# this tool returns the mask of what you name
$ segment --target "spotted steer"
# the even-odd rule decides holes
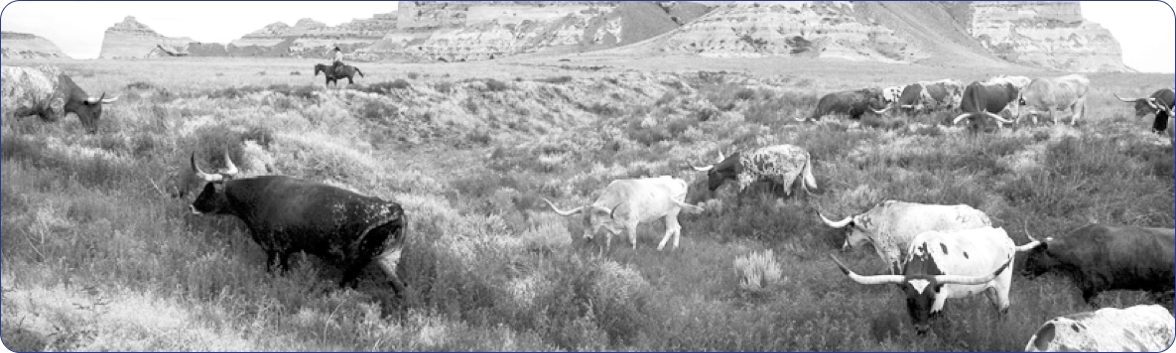
[[[1106,308],[1093,311],[1060,316],[1046,322],[1030,339],[1025,348],[1025,352],[1157,352],[1167,349],[1172,343],[1176,324],[1176,320],[1170,311],[1159,305],[1138,305],[1124,309]]]
[[[879,257],[884,261],[887,271],[892,274],[898,273],[904,264],[903,260],[908,256],[905,252],[912,238],[921,233],[933,230],[943,231],[987,227],[991,226],[991,221],[985,213],[967,205],[944,205],[911,203],[893,200],[886,200],[864,213],[847,217],[839,221],[832,221],[818,211],[818,216],[830,227],[847,230],[847,235],[841,250],[845,251],[872,243]]]
[[[736,180],[740,193],[753,183],[762,180],[769,181],[784,187],[785,195],[790,195],[792,186],[797,180],[798,176],[803,178],[801,185],[806,192],[817,187],[816,180],[812,173],[811,159],[809,153],[801,147],[786,144],[765,147],[744,152],[736,152],[724,158],[720,152],[720,162],[706,167],[700,167],[691,165],[696,171],[708,171],[708,188],[712,191],[716,190],[728,179]]]
[[[924,334],[930,330],[929,318],[942,311],[947,298],[963,298],[984,292],[996,310],[1002,314],[1006,313],[1010,305],[1009,294],[1011,287],[1013,271],[1008,269],[1016,252],[1020,251],[1002,228],[985,227],[947,231],[930,231],[919,234],[911,242],[905,264],[900,274],[867,276],[858,275],[850,270],[835,257],[831,256],[843,273],[856,282],[867,285],[886,284],[898,284],[905,293],[908,312],[918,334]]]

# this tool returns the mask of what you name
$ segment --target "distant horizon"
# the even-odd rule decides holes
[[[7,32],[29,33],[47,39],[72,58],[81,60],[99,58],[105,30],[129,17],[133,17],[162,36],[174,38],[189,38],[196,42],[226,44],[274,23],[281,22],[292,26],[302,19],[311,19],[333,27],[358,19],[368,19],[377,14],[393,12],[398,8],[397,2],[343,1],[333,2],[286,2],[278,9],[273,8],[274,3],[262,1],[220,2],[180,1],[9,1],[0,14],[0,30]],[[1079,1],[1084,19],[1108,30],[1120,44],[1123,65],[1143,73],[1176,73],[1176,15],[1167,3],[1160,1]],[[214,26],[209,26],[210,19],[218,19]],[[59,23],[71,23],[68,29]]]

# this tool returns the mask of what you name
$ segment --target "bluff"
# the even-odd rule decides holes
[[[29,59],[52,58],[68,58],[68,56],[63,52],[52,42],[44,38],[31,34],[11,32],[0,32],[0,57],[6,59],[15,58]]]
[[[707,6],[684,2],[657,3],[653,2],[426,2],[400,1],[398,7],[398,30],[385,36],[360,52],[378,56],[394,56],[429,61],[451,61],[486,60],[525,53],[548,52],[587,51],[616,47],[638,42],[678,27],[707,12]]]
[[[132,16],[128,16],[121,22],[117,23],[105,31],[99,58],[111,59],[141,58],[158,55],[168,52],[186,54],[186,45],[194,40],[184,37],[177,38],[162,36],[147,26],[139,22]]]
[[[1084,20],[1079,3],[1075,2],[1032,2],[1005,1],[1001,2],[972,2],[970,17],[965,17],[968,30],[983,46],[1005,60],[1060,71],[1089,72],[1134,72],[1123,64],[1120,45],[1110,32],[1096,23]]]
[[[462,61],[487,60],[528,53],[551,54],[598,51],[648,55],[682,54],[721,57],[766,56],[789,56],[941,66],[978,67],[1035,67],[1067,72],[1132,71],[1122,64],[1120,45],[1106,29],[1083,18],[1078,2],[870,2],[844,1],[772,2],[546,2],[400,1],[397,10],[331,27],[307,17],[291,25],[275,22],[225,45],[213,43],[187,43],[180,39],[162,37],[130,18],[107,31],[102,57],[133,57],[151,52],[189,54],[195,56],[286,56],[327,57],[330,47],[339,46],[354,60]]]
[[[682,53],[721,57],[746,56],[797,56],[892,62],[910,62],[922,54],[906,39],[895,35],[895,31],[859,14],[851,2],[791,2],[735,2],[723,3],[715,9],[691,22],[642,43],[635,47],[665,53]]]

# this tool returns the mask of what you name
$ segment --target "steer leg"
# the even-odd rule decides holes
[[[680,231],[680,226],[676,218],[678,212],[672,212],[666,215],[665,221],[666,225],[665,233],[657,248],[658,251],[661,251],[670,239],[673,238],[673,248],[676,249],[679,243]]]
[[[398,247],[387,251],[377,256],[376,261],[387,277],[389,282],[393,287],[398,298],[403,298],[405,291],[405,286],[397,274],[398,264],[400,260],[403,249]]]
[[[345,269],[341,280],[339,284],[339,288],[351,287],[352,289],[357,288],[359,274],[361,274],[363,269],[371,262],[369,261],[355,261],[350,266]]]
[[[628,224],[627,225],[627,233],[633,250],[636,250],[637,244],[637,231],[638,223],[635,219]]]

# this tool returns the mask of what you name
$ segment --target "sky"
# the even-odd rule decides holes
[[[96,58],[100,51],[104,30],[131,15],[163,36],[188,37],[201,42],[227,43],[274,22],[284,22],[292,26],[300,18],[310,18],[333,26],[358,18],[370,18],[373,14],[393,12],[397,5],[391,1],[372,1],[194,2],[136,1],[10,1],[0,14],[0,30],[35,34],[49,39],[71,57],[79,59]],[[1141,71],[1171,73],[1176,72],[1176,17],[1168,4],[1158,1],[1081,1],[1083,16],[1109,30],[1121,44],[1124,64]]]

